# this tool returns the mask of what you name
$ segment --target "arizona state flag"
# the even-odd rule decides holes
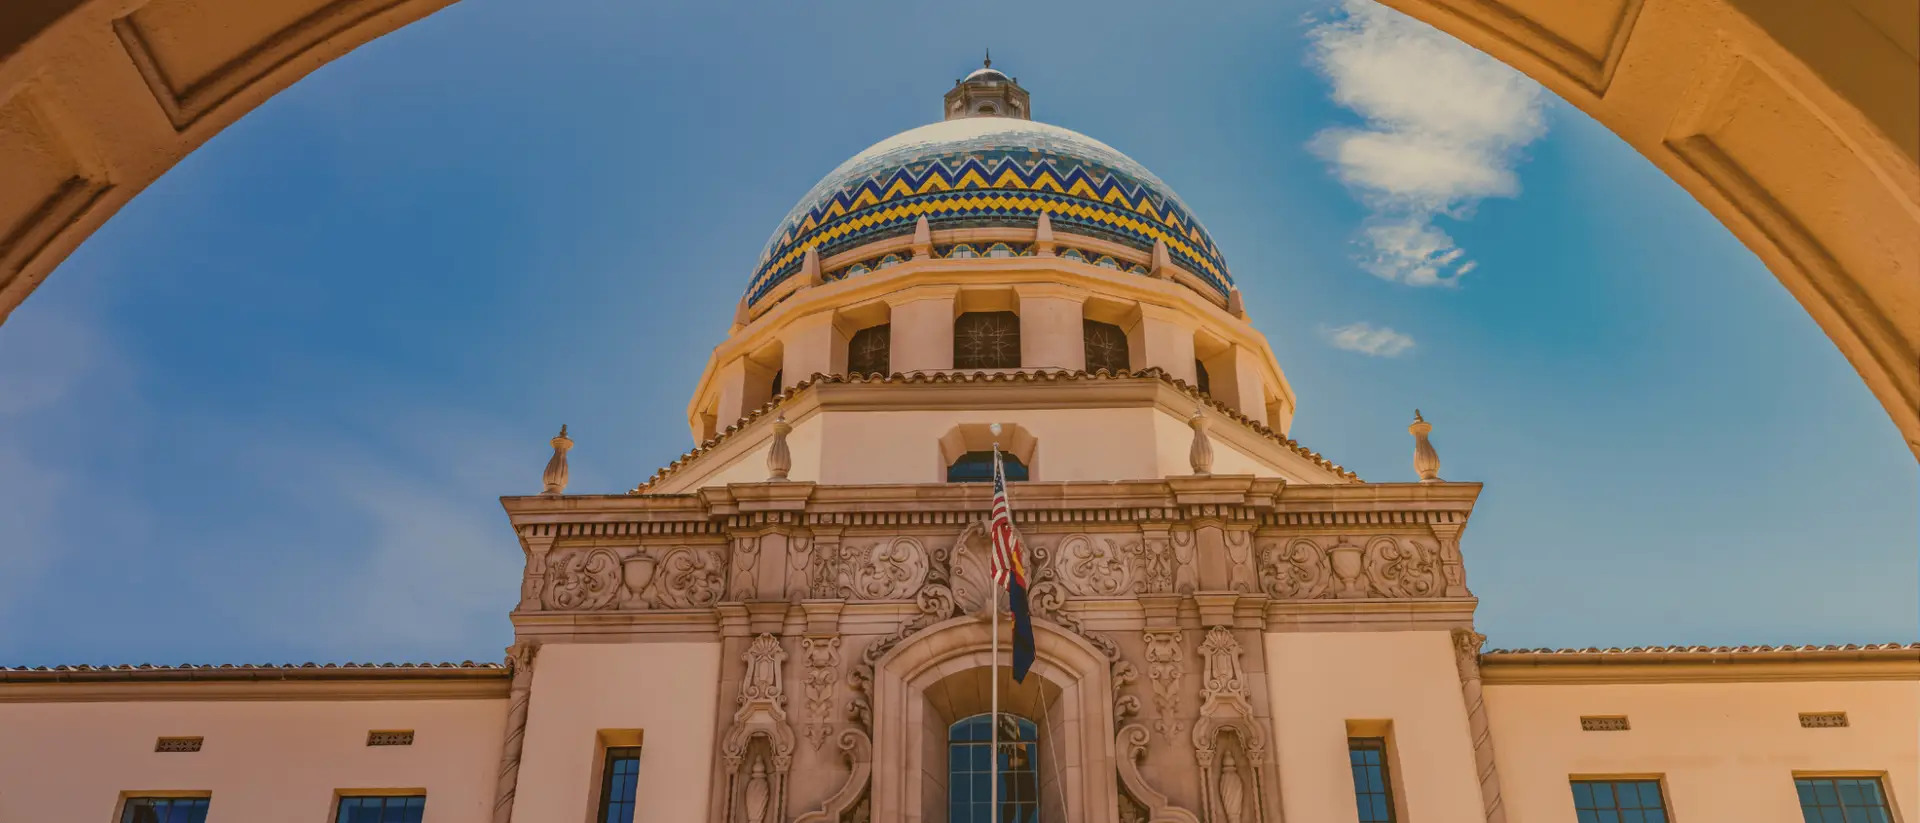
[[[992,546],[990,573],[996,584],[1008,592],[1010,607],[1014,616],[1013,645],[1013,677],[1016,682],[1023,682],[1035,659],[1035,643],[1028,602],[1027,579],[1025,572],[1023,547],[1013,526],[1006,490],[1006,483],[1000,453],[996,447],[993,466],[994,495],[989,523]]]

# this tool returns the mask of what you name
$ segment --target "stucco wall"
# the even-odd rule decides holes
[[[1275,746],[1282,776],[1282,802],[1287,820],[1323,823],[1354,823],[1358,818],[1347,750],[1348,720],[1390,720],[1397,756],[1394,762],[1408,819],[1426,823],[1481,823],[1485,821],[1473,762],[1472,743],[1448,631],[1354,632],[1275,633],[1266,635],[1267,667],[1275,724]],[[1571,811],[1564,818],[1546,818],[1571,823]],[[1511,823],[1526,822],[1509,816]]]
[[[1912,821],[1920,809],[1920,771],[1916,771],[1920,732],[1920,684],[1909,682],[1763,682],[1578,685],[1493,685],[1484,690],[1508,818],[1513,823],[1574,820],[1569,776],[1662,775],[1672,820],[1688,823],[1799,823],[1802,819],[1792,781],[1796,772],[1886,772],[1898,819]],[[1847,711],[1850,727],[1806,730],[1798,725],[1799,712]],[[1578,721],[1581,715],[1627,715],[1629,731],[1585,732]]]
[[[714,753],[720,649],[719,643],[547,644],[537,658],[513,819],[518,823],[587,823],[598,786],[593,784],[601,730],[638,730],[643,734],[637,793],[641,801],[639,818],[652,823],[695,823],[708,815],[708,788]]]
[[[0,704],[0,821],[110,821],[122,792],[209,791],[212,797],[207,823],[250,823],[254,821],[327,821],[337,789],[425,789],[429,819],[438,823],[478,823],[489,820],[507,705],[504,699],[418,701],[283,701],[67,703]],[[195,753],[155,753],[159,736],[203,736],[203,749]],[[412,746],[367,747],[367,732],[373,730],[415,730]]]

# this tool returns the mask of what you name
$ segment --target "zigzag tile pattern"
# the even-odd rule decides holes
[[[808,248],[845,243],[911,224],[924,215],[933,228],[958,221],[1002,220],[1015,225],[1031,224],[1043,212],[1050,215],[1057,230],[1085,227],[1125,239],[1145,251],[1164,240],[1173,260],[1224,293],[1232,283],[1226,264],[1208,233],[1168,191],[1103,164],[1047,147],[1024,145],[1009,145],[912,155],[887,168],[811,193],[775,236],[747,291],[748,300],[757,300],[797,271]]]

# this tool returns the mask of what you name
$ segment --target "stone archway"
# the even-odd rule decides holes
[[[1609,127],[1699,200],[1768,266],[1854,365],[1920,458],[1920,4],[1898,0],[1381,0],[1523,71]],[[455,0],[12,0],[0,9],[0,309],[0,322],[81,242],[132,197],[221,129],[319,66]]]

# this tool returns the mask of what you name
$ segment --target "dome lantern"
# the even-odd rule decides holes
[[[990,50],[983,61],[983,66],[955,83],[954,87],[944,95],[944,120],[974,117],[1006,117],[1031,120],[1029,93],[1017,83],[1017,79],[991,67]]]

